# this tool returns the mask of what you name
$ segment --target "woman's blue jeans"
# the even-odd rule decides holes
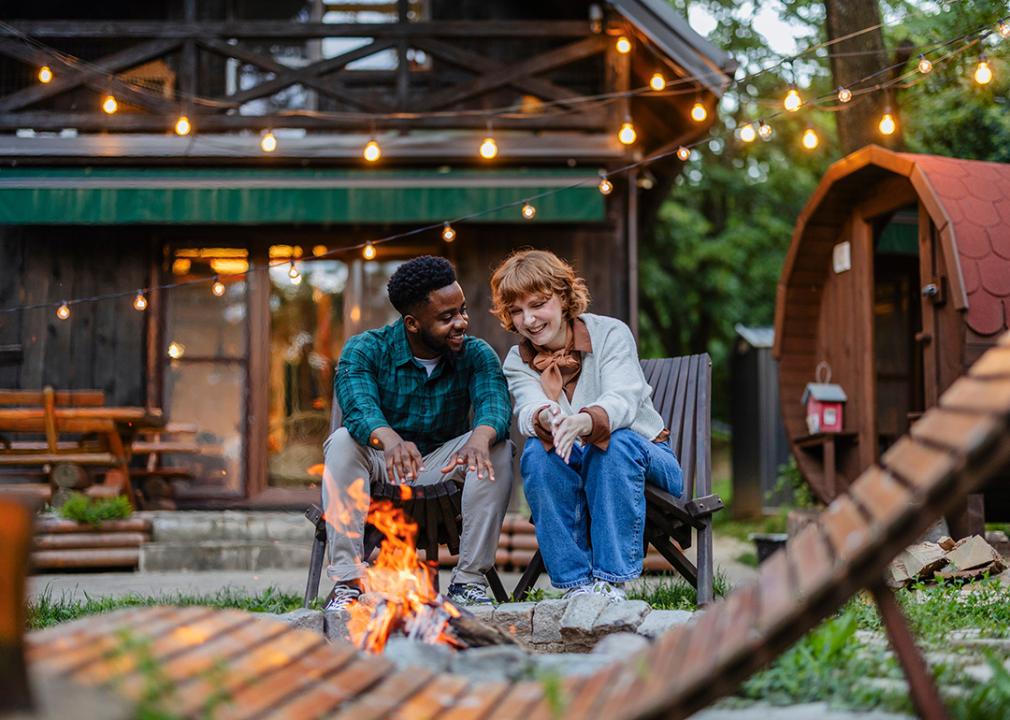
[[[574,446],[568,465],[554,451],[546,451],[539,438],[528,438],[520,461],[526,498],[530,506],[540,550],[553,586],[561,589],[581,586],[596,579],[623,583],[641,575],[644,546],[645,505],[644,484],[648,482],[678,497],[683,494],[683,472],[669,444],[649,441],[629,429],[619,429],[611,434],[608,450],[604,451],[594,446]]]

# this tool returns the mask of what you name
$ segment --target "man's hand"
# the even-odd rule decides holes
[[[376,429],[372,434],[371,440],[373,447],[378,447],[383,450],[387,473],[387,477],[391,480],[402,483],[414,481],[423,469],[423,458],[416,445],[412,442],[403,440],[395,431],[388,427]]]
[[[461,465],[466,466],[468,471],[476,471],[478,479],[482,479],[486,476],[489,481],[495,482],[494,469],[490,459],[489,451],[492,443],[496,438],[496,431],[492,428],[485,426],[479,426],[472,431],[466,444],[460,448],[441,470],[443,474],[451,472]]]
[[[563,418],[555,428],[553,433],[555,452],[568,464],[575,441],[580,437],[589,434],[592,429],[592,417],[587,413],[582,412]]]

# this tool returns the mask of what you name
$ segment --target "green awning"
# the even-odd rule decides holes
[[[596,222],[605,220],[605,202],[596,187],[596,172],[587,169],[469,170],[301,170],[141,168],[32,168],[0,169],[0,224],[100,224],[246,224],[427,223],[453,219],[534,197],[537,222]],[[507,207],[471,221],[523,223],[518,207]]]

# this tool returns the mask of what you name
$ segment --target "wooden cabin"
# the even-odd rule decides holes
[[[1010,165],[891,151],[870,145],[831,165],[799,217],[777,289],[774,353],[780,364],[780,395],[787,433],[799,466],[817,495],[827,502],[881,455],[1010,325]],[[805,386],[826,374],[848,394],[842,433],[809,434],[801,401]],[[1001,500],[986,508],[990,519],[1006,504]],[[981,517],[976,504],[972,522],[977,529]]]
[[[636,322],[638,236],[681,166],[673,151],[705,134],[735,63],[699,36],[661,0],[564,1],[354,0],[178,0],[38,3],[9,0],[0,37],[0,388],[101,389],[110,404],[159,408],[171,421],[196,425],[200,456],[178,460],[193,465],[193,478],[173,480],[178,506],[301,506],[318,495],[316,468],[328,423],[332,369],[346,337],[394,319],[384,284],[400,262],[423,253],[443,254],[455,262],[469,302],[472,331],[503,353],[513,342],[490,317],[487,279],[492,266],[515,247],[549,248],[572,260],[594,288],[594,310]],[[536,220],[526,222],[515,205],[455,225],[454,242],[441,239],[443,222],[535,197]],[[654,153],[665,159],[616,177],[606,197],[597,190],[598,175]],[[667,92],[622,94],[646,86],[657,71],[673,84]],[[633,145],[619,143],[616,131],[630,118],[638,134]],[[484,161],[477,150],[489,134],[498,142],[498,157]],[[361,256],[363,243],[396,235],[369,260]],[[381,146],[381,160],[368,164],[361,151],[372,138]],[[56,304],[79,299],[67,321],[55,317]],[[708,109],[707,121],[693,122],[689,110],[698,101]],[[172,130],[183,114],[193,130],[183,137]],[[131,301],[146,287],[147,309],[138,313]],[[100,109],[110,94],[119,102],[114,115]],[[277,141],[272,153],[260,148],[268,130]],[[43,64],[53,72],[50,83],[37,78]],[[288,277],[293,263],[302,282]]]

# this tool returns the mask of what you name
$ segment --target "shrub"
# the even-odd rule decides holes
[[[103,521],[125,519],[130,517],[133,511],[128,499],[124,496],[119,496],[112,498],[100,498],[94,499],[80,493],[73,493],[58,511],[62,517],[84,524],[99,526]]]

